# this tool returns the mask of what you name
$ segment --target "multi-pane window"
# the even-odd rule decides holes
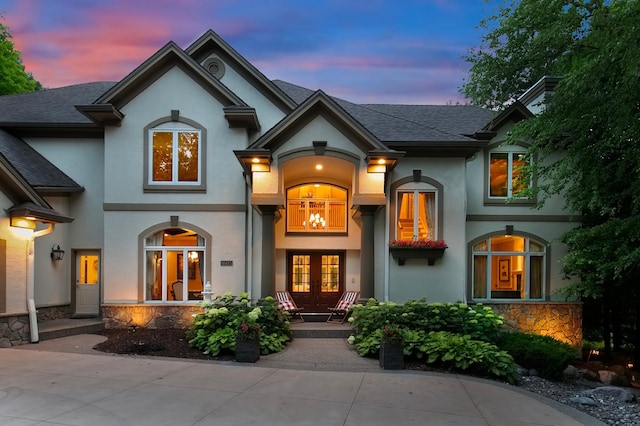
[[[437,192],[433,191],[415,190],[407,191],[401,190],[397,192],[397,211],[396,238],[404,240],[421,239],[438,239],[436,228],[437,220]]]
[[[292,259],[292,283],[291,287],[293,292],[310,292],[311,262],[311,255],[294,255]]]
[[[490,152],[489,173],[489,197],[493,197],[497,198],[501,197],[505,198],[507,197],[518,196],[518,192],[528,188],[530,184],[522,168],[527,164],[526,154],[521,152]]]
[[[144,295],[145,301],[170,302],[197,301],[202,299],[202,292],[204,288],[205,266],[204,258],[205,252],[205,239],[194,232],[180,228],[170,228],[153,234],[145,238],[144,254],[145,264],[145,275],[144,279],[145,287]]]
[[[504,299],[543,300],[545,296],[544,292],[545,272],[545,258],[546,254],[544,245],[532,239],[518,236],[505,235],[492,237],[478,242],[472,247],[473,259],[472,263],[473,279],[473,299]]]
[[[149,154],[149,184],[160,184],[199,185],[201,181],[201,134],[199,130],[186,130],[154,129],[150,131],[151,148]]]
[[[300,185],[287,190],[287,232],[312,232],[316,233],[337,232],[347,232],[347,191],[343,188],[331,185],[317,183]]]

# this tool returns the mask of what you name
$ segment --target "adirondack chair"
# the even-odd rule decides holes
[[[334,308],[328,308],[331,313],[327,320],[328,323],[344,323],[348,316],[350,307],[357,302],[360,292],[358,291],[345,291],[342,295]]]
[[[282,312],[286,312],[290,314],[292,319],[298,318],[302,322],[304,322],[304,318],[302,317],[301,313],[304,308],[299,308],[296,304],[291,295],[288,291],[276,291],[276,297],[281,308]]]

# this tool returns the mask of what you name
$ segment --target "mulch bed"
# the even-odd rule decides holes
[[[189,346],[186,336],[186,330],[182,329],[137,329],[134,331],[127,329],[108,329],[98,333],[107,337],[107,340],[95,346],[93,349],[107,353],[152,356],[192,359],[215,360],[230,360],[234,359],[233,354],[226,353],[222,353],[215,357],[203,353],[199,350]]]
[[[192,359],[230,361],[235,359],[234,353],[221,353],[217,356],[213,357],[189,346],[185,329],[150,329],[140,328],[133,331],[126,329],[107,329],[98,334],[108,337],[106,341],[97,345],[93,348],[101,352],[128,355],[138,355]],[[421,360],[406,359],[405,368],[411,370],[434,371],[443,371],[431,367]]]

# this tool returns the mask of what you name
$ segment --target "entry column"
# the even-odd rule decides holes
[[[374,221],[375,213],[380,206],[374,205],[362,205],[358,207],[361,215],[361,237],[360,260],[360,297],[365,300],[374,297]]]
[[[271,295],[275,295],[275,263],[276,259],[275,250],[275,216],[279,206],[271,205],[258,205],[257,208],[261,215],[262,221],[262,236],[261,287],[261,298]]]

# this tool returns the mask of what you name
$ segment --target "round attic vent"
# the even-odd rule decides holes
[[[203,67],[211,74],[218,79],[222,78],[225,72],[225,68],[224,64],[220,59],[216,58],[209,58],[203,63]]]

